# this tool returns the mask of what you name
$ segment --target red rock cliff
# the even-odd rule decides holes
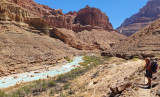
[[[10,0],[10,1],[15,3],[21,6],[26,9],[30,10],[33,14],[37,15],[45,20],[50,26],[54,26],[59,28],[63,28],[72,29],[72,18],[69,16],[65,16],[62,11],[61,9],[53,9],[49,7],[44,5],[38,4],[32,0]]]
[[[81,11],[75,12],[70,12],[64,15],[61,9],[53,9],[49,7],[44,5],[38,4],[32,0],[9,0],[9,1],[17,4],[21,6],[26,9],[27,9],[33,14],[38,16],[42,18],[51,26],[57,27],[60,28],[65,28],[70,29],[74,31],[79,32],[85,30],[99,29],[113,30],[113,28],[109,21],[108,17],[98,9],[96,8],[92,8],[88,6],[86,6],[86,8],[79,10]]]
[[[89,7],[88,4],[85,8],[78,11],[77,16],[74,21],[75,25],[76,24],[80,23],[79,24],[84,26],[86,25],[90,25],[90,28],[94,28],[95,26],[100,27],[106,30],[113,30],[113,28],[111,24],[110,22],[109,24],[109,19],[106,15],[105,13],[101,12],[101,10],[93,7]],[[75,29],[72,30],[77,30],[78,27],[76,26]]]

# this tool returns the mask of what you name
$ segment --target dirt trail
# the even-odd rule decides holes
[[[150,93],[152,91],[149,89],[145,89],[141,88],[138,90],[137,97],[152,97]]]
[[[133,95],[129,97],[158,97],[160,96],[156,96],[156,91],[158,90],[159,86],[158,82],[159,83],[158,81],[159,77],[158,78],[156,73],[155,75],[154,73],[153,78],[157,77],[157,79],[156,80],[152,80],[152,88],[150,89],[146,89],[147,86],[144,85],[144,75],[142,75],[139,77],[140,81],[139,83],[138,81],[139,85],[139,86],[137,90],[136,91],[132,91]],[[147,84],[148,80],[147,82],[147,78],[145,78],[145,84]],[[134,80],[135,82],[135,79]]]
[[[157,90],[159,90],[160,85],[159,87],[160,76],[159,78],[160,71],[159,71],[155,74],[153,74],[152,84],[152,88],[150,89],[146,89],[147,87],[145,84],[149,83],[148,82],[147,78],[145,76],[145,80],[144,77],[145,71],[141,71],[139,70],[134,76],[138,75],[137,78],[132,79],[132,82],[134,82],[133,87],[129,88],[131,91],[129,94],[130,96],[128,97],[160,97],[156,95]],[[126,95],[122,95],[124,96],[119,96],[122,97],[126,97]]]
[[[133,78],[131,77],[135,77],[136,76],[132,76],[137,70],[143,66],[144,62],[143,60],[139,60],[133,61],[134,60],[127,61],[121,60],[123,59],[116,58],[112,58],[112,61],[111,61],[107,64],[100,66],[97,68],[93,70],[92,70],[84,75],[80,77],[73,82],[74,83],[72,88],[77,88],[78,84],[79,85],[87,84],[87,86],[85,86],[87,89],[87,94],[86,92],[82,93],[78,93],[81,94],[86,96],[84,97],[90,96],[94,97],[98,97],[107,96],[110,91],[110,87],[113,87],[117,85],[126,82],[124,81],[129,81]],[[98,75],[94,77],[95,74],[97,74]]]

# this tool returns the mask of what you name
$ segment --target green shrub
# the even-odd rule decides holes
[[[133,61],[137,61],[141,59],[138,58],[133,58]]]
[[[54,63],[53,66],[56,66]]]
[[[7,94],[3,91],[0,90],[0,97],[7,97]]]
[[[52,80],[48,82],[48,87],[52,87],[56,86],[56,82],[53,80]]]
[[[107,56],[103,56],[103,59],[108,61],[111,57]]]
[[[80,62],[79,65],[82,66],[87,66],[88,64],[84,62]]]
[[[64,88],[64,90],[68,89],[70,85],[70,83],[65,83]]]
[[[42,86],[42,90],[45,91],[48,87],[47,83],[44,83]]]
[[[93,56],[86,56],[84,57],[83,58],[84,62],[78,63],[82,66],[88,66],[89,64],[92,65],[96,65],[94,64],[98,65],[103,64],[103,59],[99,57]]]
[[[74,61],[72,60],[67,57],[65,57],[65,60],[69,62],[69,63]]]
[[[60,96],[61,97],[68,97],[70,95],[68,93],[66,94],[61,93]]]
[[[53,96],[55,92],[52,88],[50,91],[50,96]]]
[[[70,91],[67,93],[71,95],[74,94],[74,90],[73,92],[70,88]]]

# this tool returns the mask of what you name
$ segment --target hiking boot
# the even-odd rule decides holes
[[[149,86],[144,89],[151,89],[151,86]]]
[[[147,84],[144,84],[144,86],[149,86],[148,82]]]

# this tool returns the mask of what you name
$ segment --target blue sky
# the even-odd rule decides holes
[[[33,0],[36,2],[40,4],[43,4],[55,9],[62,9],[64,14],[70,11],[78,11],[78,10],[83,8],[87,5],[98,8],[108,16],[114,28],[116,28],[120,26],[126,18],[128,18],[132,15],[138,12],[140,8],[141,8],[146,4],[148,0]]]

